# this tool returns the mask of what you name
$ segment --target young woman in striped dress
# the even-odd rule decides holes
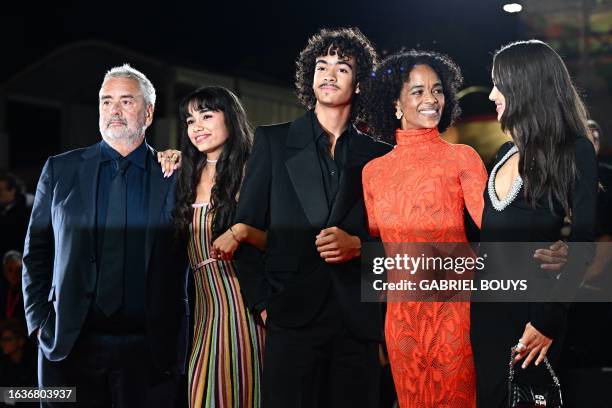
[[[189,406],[193,408],[206,407],[259,407],[264,335],[263,322],[249,311],[243,301],[232,260],[233,251],[244,241],[263,250],[266,237],[264,232],[241,224],[231,225],[242,179],[244,165],[250,152],[252,134],[242,104],[231,91],[221,87],[203,87],[186,96],[180,104],[180,116],[183,126],[183,142],[181,166],[177,188],[177,204],[174,215],[177,227],[188,239],[188,251],[195,284],[194,335],[188,366]]]

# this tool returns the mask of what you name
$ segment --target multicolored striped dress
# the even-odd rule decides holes
[[[190,398],[189,407],[194,408],[206,407],[223,408],[242,408],[259,407],[261,402],[261,380],[264,344],[264,330],[244,304],[233,262],[211,259],[209,255],[211,247],[211,224],[212,218],[207,210],[207,204],[194,204],[194,216],[190,229],[189,256],[195,282],[194,339],[189,361],[188,373]]]

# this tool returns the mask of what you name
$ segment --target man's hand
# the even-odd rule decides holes
[[[343,263],[360,256],[361,244],[359,237],[350,235],[337,227],[331,227],[322,230],[316,237],[315,244],[320,255],[327,263]]]
[[[534,258],[540,262],[540,268],[545,270],[560,271],[567,262],[568,250],[567,244],[562,241],[556,241],[547,249],[537,249],[534,254]]]

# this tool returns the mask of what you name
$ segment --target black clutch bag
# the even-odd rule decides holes
[[[560,383],[551,365],[545,356],[544,361],[545,365],[552,379],[551,384],[541,385],[533,385],[520,383],[515,379],[514,370],[513,359],[515,352],[514,348],[510,352],[509,373],[509,379],[508,383],[509,389],[509,395],[508,399],[510,408],[539,408],[543,407],[552,408],[556,408],[563,407],[563,403]]]

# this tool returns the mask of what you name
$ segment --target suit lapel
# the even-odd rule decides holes
[[[83,203],[84,225],[96,226],[96,221],[95,217],[96,213],[96,202],[98,181],[98,177],[100,161],[100,145],[99,143],[88,148],[82,153],[82,160],[78,173],[78,187],[80,191],[82,203]],[[92,254],[97,254],[95,244],[96,240],[94,234],[95,228],[87,228]]]
[[[312,119],[312,113],[308,112],[291,124],[286,144],[286,152],[287,158],[285,163],[290,179],[310,224],[317,229],[324,226],[329,214],[329,210],[325,193],[319,161],[313,136]]]
[[[164,178],[160,167],[154,158],[155,154],[152,148],[147,145],[147,172],[149,180],[149,198],[148,219],[146,227],[145,269],[145,273],[148,274],[150,260],[155,236],[160,227],[160,219],[163,206],[166,201],[169,188],[171,184],[171,178]]]

